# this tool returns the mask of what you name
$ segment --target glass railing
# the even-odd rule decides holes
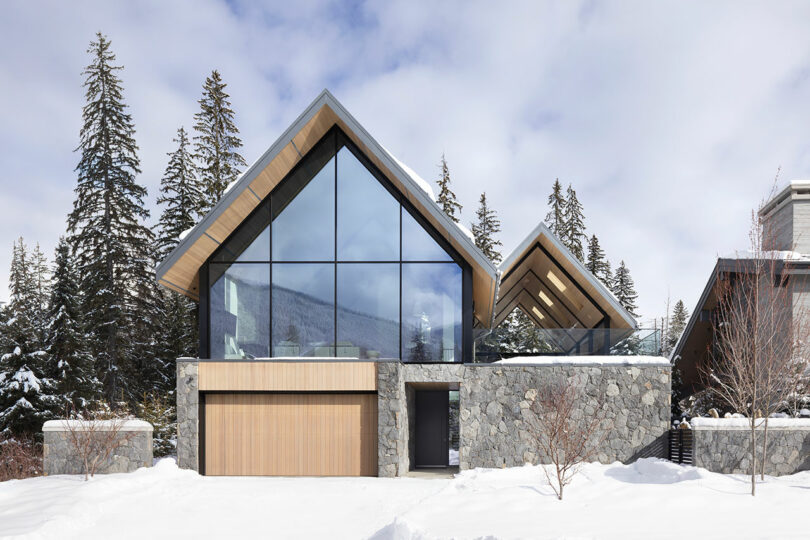
[[[517,330],[508,328],[498,328],[491,331],[482,329],[474,329],[475,347],[475,361],[486,363],[517,356],[579,356],[604,355],[641,356],[645,355],[656,356],[662,355],[661,331],[657,329],[620,330],[616,329],[548,329],[534,328]]]

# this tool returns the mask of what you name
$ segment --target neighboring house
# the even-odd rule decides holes
[[[787,272],[792,290],[792,317],[810,315],[807,307],[810,300],[810,181],[793,181],[765,204],[759,212],[765,237],[762,248],[767,251],[763,256],[777,261],[777,272]],[[684,331],[671,355],[674,366],[680,370],[685,392],[691,394],[705,387],[700,372],[700,366],[708,366],[711,361],[711,351],[715,339],[713,322],[718,318],[718,277],[743,272],[750,263],[751,253],[736,253],[718,259],[698,302]]]
[[[178,359],[178,464],[212,475],[400,475],[418,467],[518,465],[539,460],[525,421],[526,410],[541,384],[552,379],[575,380],[609,401],[612,429],[599,460],[628,460],[648,452],[667,430],[669,415],[669,363],[664,359],[647,359],[637,368],[632,358],[594,356],[537,365],[476,363],[475,344],[517,307],[543,329],[558,355],[604,355],[635,331],[637,323],[545,226],[539,225],[497,269],[474,244],[469,232],[449,219],[436,204],[430,186],[378,144],[329,92],[324,91],[224,196],[156,270],[160,284],[199,301],[200,359]]]

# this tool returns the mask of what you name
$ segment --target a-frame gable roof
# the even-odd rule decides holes
[[[560,241],[544,224],[540,222],[499,266],[501,275],[499,293],[495,313],[495,326],[501,323],[515,307],[522,307],[538,326],[550,328],[593,328],[604,323],[612,329],[637,329],[637,322],[618,301],[602,282],[593,275]]]
[[[331,128],[337,125],[367,157],[472,267],[474,316],[487,327],[493,316],[497,284],[497,269],[475,245],[468,235],[443,212],[423,187],[425,183],[380,145],[354,118],[328,90],[324,90],[254,164],[249,167],[207,215],[186,235],[181,239],[176,247],[156,269],[157,278],[160,284],[196,300],[200,299],[198,270],[215,250]]]

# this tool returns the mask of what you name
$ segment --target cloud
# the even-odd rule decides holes
[[[810,8],[806,3],[744,4],[733,2],[511,3],[506,7],[480,2],[445,2],[417,7],[411,2],[362,3],[303,2],[276,6],[205,0],[192,2],[111,3],[99,2],[7,3],[0,24],[0,100],[0,195],[0,283],[6,283],[12,242],[20,234],[52,251],[72,204],[78,134],[83,97],[81,71],[87,62],[86,47],[97,29],[107,34],[122,65],[125,95],[136,125],[143,172],[140,178],[154,199],[177,126],[191,127],[203,80],[213,67],[220,69],[230,91],[248,163],[260,155],[323,87],[328,87],[377,139],[425,178],[436,178],[440,153],[446,152],[465,223],[473,217],[479,194],[484,190],[503,221],[502,239],[507,253],[546,214],[546,197],[555,178],[573,184],[584,205],[589,232],[596,233],[614,265],[625,259],[639,289],[641,312],[646,318],[663,315],[667,293],[694,306],[717,255],[745,244],[749,212],[768,191],[777,167],[783,167],[783,180],[810,175],[810,139],[806,136],[810,110],[810,33],[805,32]]]

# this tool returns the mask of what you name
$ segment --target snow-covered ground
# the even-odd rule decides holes
[[[128,474],[99,476],[87,482],[76,476],[58,476],[0,483],[0,536],[7,538],[67,539],[152,538],[372,538],[379,539],[436,538],[747,538],[810,538],[810,471],[783,478],[766,478],[752,499],[746,477],[717,474],[647,458],[629,466],[588,464],[574,481],[562,502],[555,498],[539,467],[464,471],[453,479],[295,478],[247,478],[203,477],[177,468],[172,460],[161,460],[155,467]]]

